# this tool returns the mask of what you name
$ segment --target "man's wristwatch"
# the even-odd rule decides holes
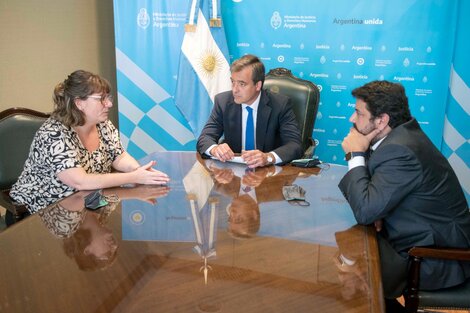
[[[274,164],[274,159],[270,153],[268,153],[267,160],[268,164]]]
[[[357,156],[360,156],[365,157],[366,155],[366,153],[364,152],[349,152],[347,153],[346,153],[345,157],[346,161],[348,161]]]

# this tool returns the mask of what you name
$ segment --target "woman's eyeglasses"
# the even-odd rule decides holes
[[[89,98],[96,99],[101,101],[101,103],[105,103],[109,101],[109,102],[113,103],[113,96],[109,94],[105,96],[91,95],[90,95],[86,98]]]

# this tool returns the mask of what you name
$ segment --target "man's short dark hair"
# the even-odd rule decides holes
[[[264,65],[258,57],[253,55],[247,54],[236,60],[232,64],[230,68],[230,72],[239,72],[247,67],[252,67],[252,78],[254,85],[260,80],[264,85],[265,75],[265,69]]]
[[[374,118],[378,117],[385,113],[389,115],[390,119],[388,124],[392,129],[410,120],[411,120],[411,114],[409,109],[408,100],[404,87],[400,84],[387,81],[372,81],[361,87],[357,88],[352,91],[352,94],[355,98],[363,100],[367,105],[367,109],[371,114],[373,119]]]

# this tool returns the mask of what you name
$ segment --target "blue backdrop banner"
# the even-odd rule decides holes
[[[351,125],[349,118],[354,109],[355,101],[351,94],[353,89],[373,80],[388,80],[402,83],[406,89],[412,113],[436,146],[441,148],[456,169],[468,196],[470,188],[469,173],[470,154],[469,143],[470,123],[468,98],[470,75],[468,62],[470,26],[463,16],[470,14],[469,1],[419,0],[376,1],[320,0],[297,0],[295,5],[288,1],[272,0],[219,0],[214,2],[205,0],[114,0],[119,117],[120,129],[124,145],[132,155],[138,159],[154,151],[171,150],[195,150],[195,139],[208,117],[214,94],[230,88],[227,64],[247,53],[258,55],[263,60],[267,70],[279,67],[289,68],[295,76],[314,82],[319,88],[321,96],[313,137],[317,144],[316,155],[325,162],[346,164],[341,144]],[[198,37],[198,29],[204,31],[204,37]],[[191,33],[191,27],[184,29],[187,24],[196,26]]]
[[[318,144],[316,153],[323,161],[345,164],[341,143],[351,125],[349,118],[353,112],[355,101],[351,95],[353,89],[373,80],[387,80],[403,83],[408,95],[412,113],[435,144],[440,148],[444,121],[445,106],[456,19],[457,1],[417,1],[401,0],[393,2],[387,1],[357,1],[339,0],[329,1],[297,0],[295,6],[285,1],[258,0],[254,1],[224,1],[223,15],[226,26],[230,54],[232,60],[248,52],[260,56],[268,69],[283,67],[290,69],[295,76],[315,82],[321,91],[321,100],[313,135]]]
[[[178,67],[182,42],[184,34],[184,26],[188,17],[189,0],[161,1],[126,1],[114,0],[115,15],[116,51],[119,114],[119,125],[123,144],[132,155],[139,159],[154,151],[175,150],[193,150],[195,146],[195,138],[186,120],[175,105],[174,97],[178,73]]]
[[[453,60],[451,70],[451,80],[449,86],[449,92],[443,137],[442,150],[455,170],[458,177],[463,187],[468,202],[470,203],[470,169],[469,171],[470,160],[470,61],[468,56],[470,55],[470,21],[467,16],[470,12],[470,1],[460,1],[456,41]]]

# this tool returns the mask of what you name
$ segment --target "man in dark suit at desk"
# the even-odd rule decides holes
[[[374,81],[354,90],[352,94],[356,99],[356,108],[350,120],[354,125],[342,143],[350,169],[338,185],[349,203],[359,224],[369,224],[374,223],[379,233],[378,239],[381,258],[383,286],[388,312],[399,312],[404,309],[393,299],[401,295],[406,283],[408,260],[407,251],[414,246],[434,246],[464,248],[470,247],[470,214],[467,203],[457,177],[447,160],[437,149],[421,129],[417,121],[411,116],[405,91],[402,85],[384,81]],[[460,284],[470,277],[470,263],[426,259],[421,266],[421,289],[428,290],[445,288]],[[373,153],[368,157],[369,148]]]
[[[300,157],[302,152],[300,133],[289,98],[279,94],[275,94],[262,90],[265,76],[265,69],[263,63],[254,55],[245,55],[231,64],[231,72],[232,90],[218,94],[215,98],[213,110],[197,142],[197,150],[201,155],[212,156],[222,161],[227,161],[232,159],[236,153],[242,153],[243,158],[250,168],[260,167],[264,165],[285,163]],[[224,135],[224,143],[219,144],[219,139]]]

